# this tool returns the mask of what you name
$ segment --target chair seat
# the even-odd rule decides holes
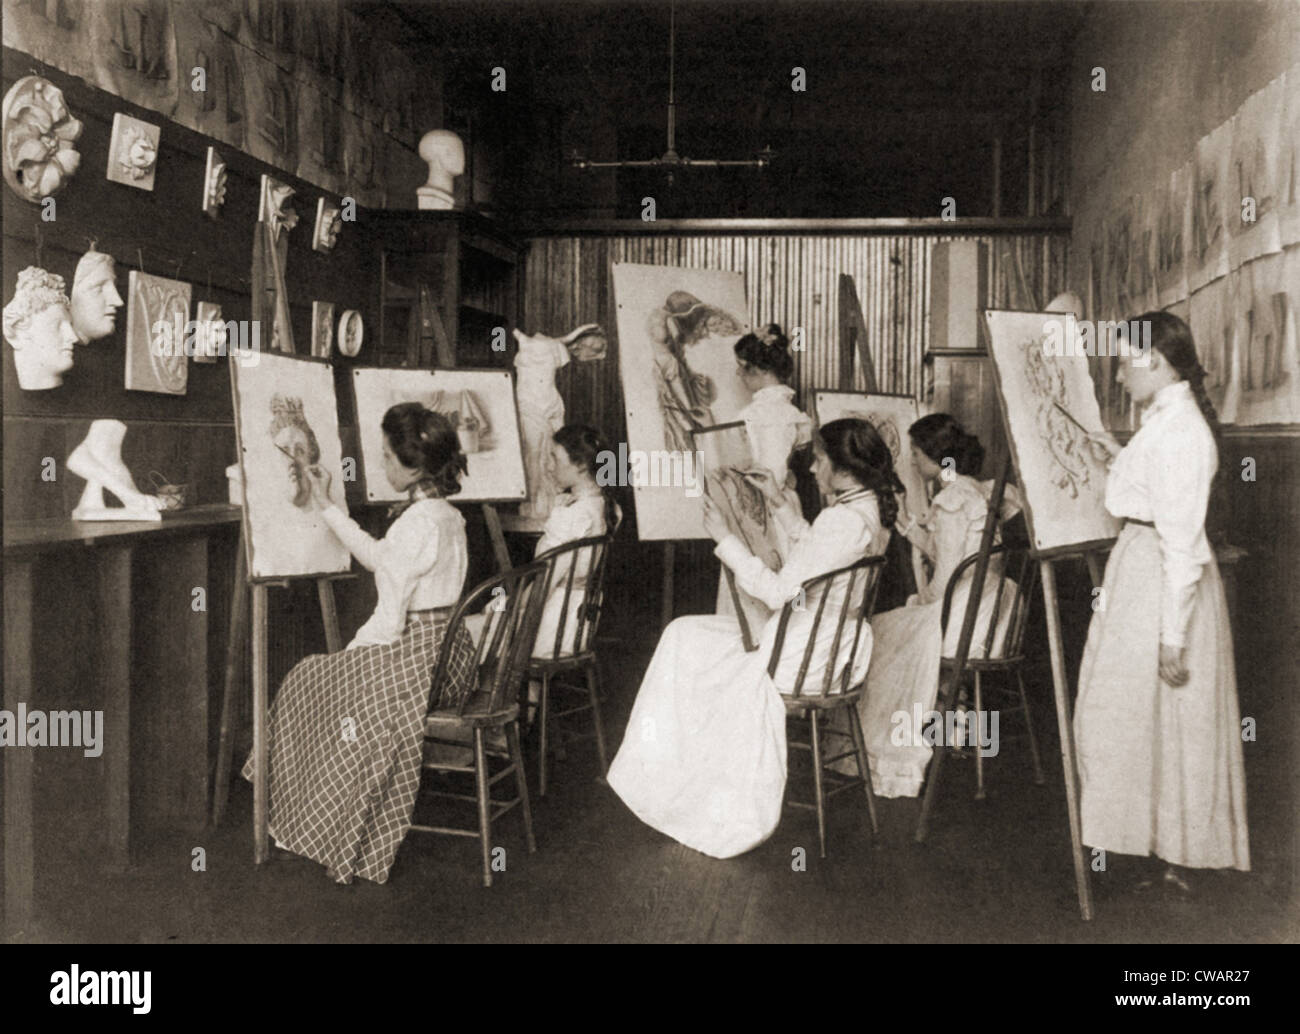
[[[428,713],[425,719],[425,732],[455,728],[487,728],[499,726],[518,719],[519,707],[518,702],[513,702],[504,707],[494,710],[475,709],[473,700],[467,707],[465,713],[458,713],[452,709],[441,710]]]
[[[547,673],[568,670],[588,664],[595,663],[595,652],[590,650],[581,653],[566,655],[556,658],[531,658],[528,662],[527,675],[532,676],[540,676]]]
[[[850,702],[854,702],[865,693],[865,684],[845,692],[826,695],[819,694],[795,697],[782,694],[783,701],[788,714],[802,712],[809,709],[830,710],[845,706]]]
[[[1014,656],[987,658],[968,658],[964,666],[965,670],[974,671],[985,671],[1006,670],[1024,663],[1024,656],[1019,654]],[[945,671],[951,671],[955,665],[955,658],[943,657],[941,661],[941,669]]]

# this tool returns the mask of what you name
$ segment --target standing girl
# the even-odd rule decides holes
[[[793,610],[776,675],[767,673],[779,621],[776,615],[765,625],[759,649],[747,653],[735,617],[704,615],[676,618],[664,631],[643,680],[618,753],[608,772],[608,784],[641,820],[695,850],[722,859],[742,853],[767,840],[779,821],[786,777],[786,715],[781,693],[792,690],[819,605],[815,600]],[[794,543],[781,572],[773,572],[729,532],[719,512],[706,499],[705,528],[718,543],[715,553],[735,574],[737,583],[774,612],[799,594],[803,582],[883,551],[895,513],[894,493],[901,491],[888,448],[869,422],[836,420],[822,427],[816,439],[814,470],[829,504],[809,526],[790,504],[769,472],[755,477]],[[828,665],[835,677],[848,663],[852,648],[848,635],[832,658],[839,613],[827,602],[803,686],[820,686]],[[865,674],[871,651],[870,628],[863,628],[849,685],[856,685]]]
[[[356,874],[382,884],[409,826],[419,783],[424,719],[430,703],[430,684],[450,614],[461,593],[468,568],[463,518],[445,499],[456,492],[467,465],[456,434],[444,417],[413,402],[389,408],[382,421],[384,470],[393,489],[409,492],[409,502],[381,540],[375,540],[328,500],[330,476],[315,465],[307,469],[313,506],[341,541],[375,577],[379,603],[344,651],[306,657],[290,671],[274,700],[270,718],[270,831],[278,846],[322,863],[336,882],[351,883]],[[448,682],[440,688],[440,704],[450,706],[470,690],[474,659],[473,643],[463,631],[451,645]],[[253,758],[243,768],[244,778],[253,779]]]
[[[1122,359],[1118,378],[1143,411],[1140,428],[1122,451],[1107,434],[1092,435],[1094,447],[1112,457],[1106,492],[1106,509],[1126,521],[1106,565],[1101,604],[1092,617],[1080,672],[1074,727],[1078,748],[1083,842],[1109,852],[1164,859],[1166,884],[1187,893],[1187,873],[1174,867],[1250,869],[1243,758],[1231,633],[1220,574],[1204,528],[1211,483],[1218,463],[1214,409],[1207,396],[1191,333],[1185,322],[1166,312],[1150,312],[1137,319],[1151,324],[1150,350]]]

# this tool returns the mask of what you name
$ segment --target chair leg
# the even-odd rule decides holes
[[[520,743],[518,722],[509,722],[505,729],[513,768],[516,777],[528,849],[530,854],[536,851],[531,812],[525,770]]]
[[[1020,670],[1017,666],[1014,670],[1019,689],[1023,715],[1027,729],[1034,772],[1034,781],[1036,785],[1043,785],[1045,781],[1042,769],[1040,756],[1026,694]]]
[[[822,760],[818,717],[820,712],[814,708],[809,711],[811,733],[816,810],[818,825],[820,856],[823,860],[826,856],[825,843],[825,812],[823,786]]]
[[[974,796],[974,800],[984,800],[986,796],[983,769],[983,751],[978,741],[978,724],[983,713],[981,683],[981,672],[977,669],[974,673],[974,694],[976,731],[972,733],[969,719],[966,725],[964,738],[967,746],[971,745],[970,740],[975,739],[973,750],[975,761],[977,788]]]
[[[600,768],[600,780],[603,781],[608,769],[607,753],[599,704],[599,674],[597,666],[597,661],[593,658],[586,666],[586,676],[595,730]]]
[[[484,729],[476,727],[474,733],[475,770],[483,872],[483,887],[490,887],[492,883],[491,866],[491,853],[489,788],[484,737]]]
[[[538,793],[539,797],[544,797],[547,790],[547,778],[549,718],[549,697],[550,673],[546,672],[542,675],[538,715],[539,727],[539,756],[538,761],[539,777],[539,786]]]
[[[875,798],[865,743],[865,737],[855,705],[851,704],[846,708],[850,729],[853,737],[860,776],[863,780],[873,836],[878,834],[878,827]]]
[[[942,763],[947,752],[943,743],[934,747],[929,764],[924,795],[914,837],[916,842],[923,842],[928,834],[929,817],[936,797]],[[939,713],[946,713],[954,704],[958,689],[950,677],[945,684],[941,684],[939,698],[940,702]]]

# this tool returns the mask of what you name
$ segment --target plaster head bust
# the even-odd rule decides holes
[[[79,341],[83,344],[107,337],[115,331],[116,311],[124,303],[115,286],[115,263],[112,256],[91,249],[79,260],[75,273],[71,296],[71,320]]]
[[[30,265],[18,274],[15,295],[3,311],[3,335],[14,350],[14,358],[19,384],[23,390],[46,390],[61,386],[65,372],[74,365],[73,350],[79,340],[71,322],[70,304],[62,277]]]
[[[418,149],[419,155],[429,166],[428,182],[417,190],[421,208],[452,208],[454,199],[454,179],[465,171],[465,157],[463,144],[457,135],[447,130],[432,130],[422,137]]]

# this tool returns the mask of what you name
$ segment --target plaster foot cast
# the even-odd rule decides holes
[[[87,485],[72,515],[73,520],[92,521],[117,520],[160,521],[164,503],[158,496],[142,493],[136,488],[133,478],[121,459],[121,448],[127,426],[118,420],[99,420],[93,422],[86,437],[69,455],[66,466],[70,471],[86,480]],[[124,504],[117,507],[105,506],[103,491],[107,489]]]

